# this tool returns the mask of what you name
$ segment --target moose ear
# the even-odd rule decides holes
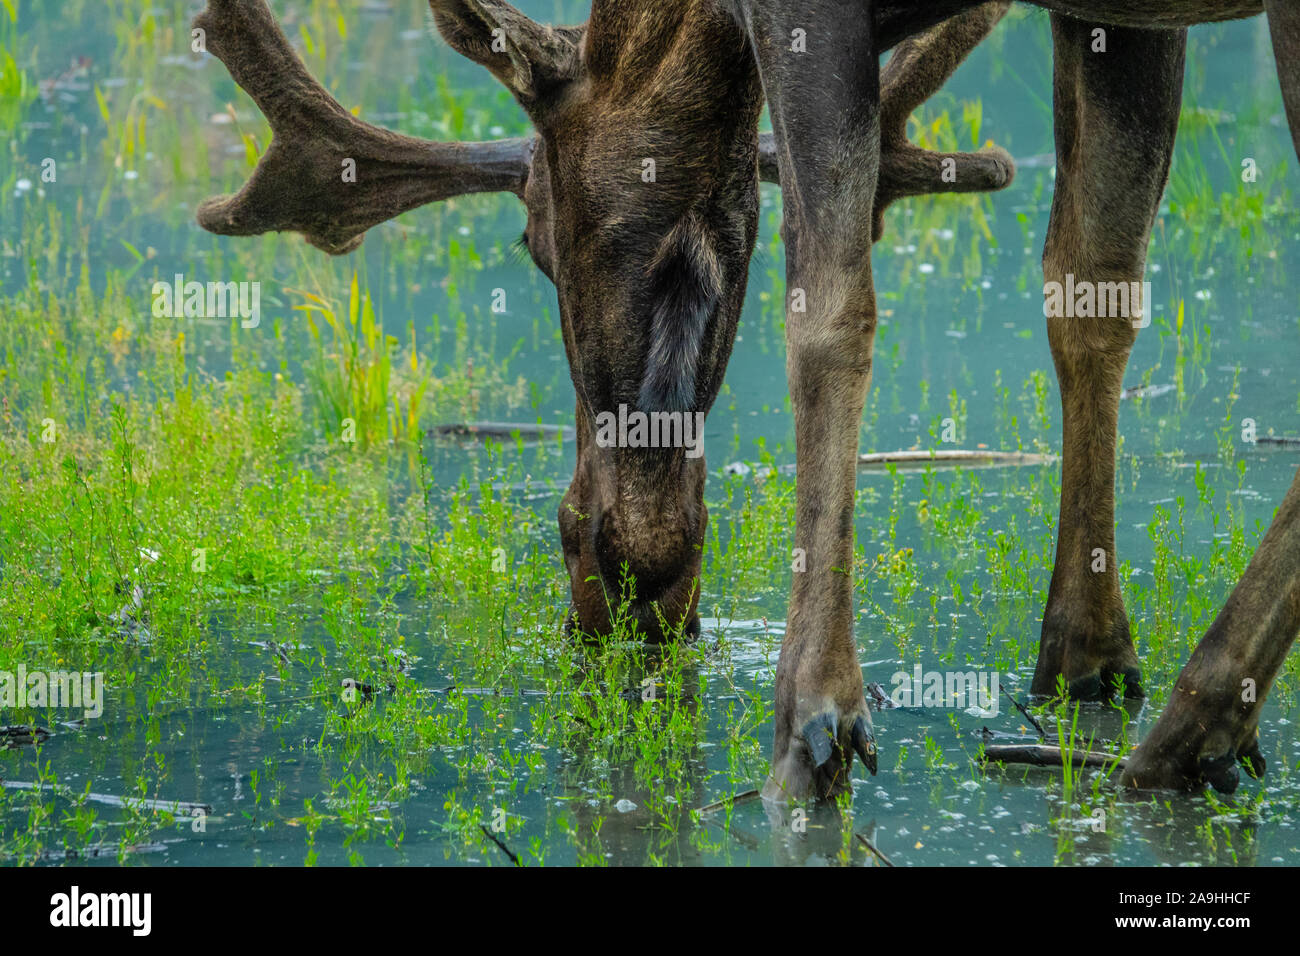
[[[553,27],[537,23],[503,0],[429,0],[437,29],[449,45],[466,57],[488,68],[526,108],[560,84],[576,75],[583,27]]]

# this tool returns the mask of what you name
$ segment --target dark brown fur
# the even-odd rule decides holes
[[[1148,239],[1168,175],[1180,105],[1185,31],[1108,27],[1105,57],[1090,53],[1090,23],[1063,17],[1053,18],[1055,57],[1054,110],[1056,119],[1057,175],[1051,217],[1043,258],[1045,280],[1063,282],[1068,273],[1095,282],[1142,281]],[[1123,680],[1128,696],[1141,696],[1140,671],[1120,593],[1114,542],[1114,468],[1120,395],[1127,358],[1138,333],[1127,317],[1087,319],[1047,318],[1048,336],[1057,372],[1063,412],[1063,467],[1057,550],[1032,693],[1054,695],[1058,678],[1063,676],[1074,696],[1089,699],[1110,695],[1116,677]],[[1144,142],[1141,151],[1114,148],[1123,142]],[[1098,549],[1104,555],[1105,571],[1093,571]]]
[[[635,581],[634,617],[646,635],[657,640],[678,627],[695,630],[699,564],[707,517],[703,501],[704,462],[681,453],[596,447],[593,416],[619,406],[707,411],[721,384],[738,320],[756,228],[758,179],[777,179],[773,137],[755,132],[763,96],[749,42],[732,17],[710,0],[597,2],[586,27],[549,28],[533,23],[500,0],[434,0],[434,22],[452,46],[489,68],[515,95],[539,130],[536,139],[476,144],[423,143],[356,120],[305,72],[262,0],[212,0],[195,23],[206,30],[209,46],[268,116],[275,134],[272,147],[240,194],[203,203],[198,220],[211,231],[242,235],[277,229],[301,230],[314,245],[336,254],[356,249],[366,228],[425,202],[489,188],[521,194],[530,213],[524,239],[535,262],[556,283],[577,403],[578,463],[558,515],[576,622],[592,632],[606,628],[626,570]],[[986,10],[943,26],[943,42],[909,41],[918,48],[892,67],[886,83],[891,149],[877,213],[904,194],[1001,188],[1011,181],[1014,165],[1002,149],[942,156],[913,148],[904,137],[907,115],[939,86],[1006,8],[993,3]],[[944,157],[957,163],[959,181],[947,184],[934,175]],[[340,161],[357,159],[358,183],[340,186]],[[656,160],[656,182],[641,179],[643,157]],[[505,30],[506,50],[492,50],[492,28]]]
[[[370,226],[414,206],[458,193],[494,189],[521,194],[528,208],[528,251],[557,287],[577,405],[578,463],[558,517],[577,625],[605,630],[626,568],[636,580],[633,618],[652,640],[695,627],[704,510],[704,460],[673,451],[597,447],[594,418],[623,404],[707,412],[719,389],[734,336],[755,234],[758,177],[781,182],[789,290],[806,296],[807,310],[788,314],[788,374],[797,434],[796,544],[806,555],[806,571],[796,574],[777,678],[771,796],[827,795],[845,788],[854,752],[875,771],[875,751],[857,658],[852,578],[855,465],[861,413],[871,374],[876,309],[869,254],[891,200],[918,193],[999,188],[1011,180],[1012,163],[1001,149],[955,155],[957,183],[940,177],[943,158],[908,144],[905,121],[1004,14],[1007,4],[957,0],[863,0],[856,10],[837,0],[596,0],[587,26],[552,28],[534,23],[502,0],[430,0],[438,28],[455,49],[486,66],[511,90],[538,130],[536,139],[489,144],[428,144],[365,124],[350,116],[305,72],[260,0],[212,0],[199,19],[213,51],[266,113],[277,138],[248,185],[236,196],[203,204],[202,225],[232,235],[293,228],[330,253],[350,251]],[[1168,173],[1179,103],[1186,25],[1268,12],[1292,134],[1300,132],[1300,14],[1291,0],[1035,0],[1053,12],[1058,179],[1043,264],[1049,280],[1070,273],[1093,282],[1140,280],[1149,232]],[[1047,320],[1064,406],[1064,455],[1058,547],[1033,689],[1049,694],[1061,677],[1076,696],[1104,696],[1113,680],[1140,695],[1140,675],[1118,586],[1113,535],[1114,456],[1120,382],[1135,333],[1127,320]],[[1166,714],[1135,757],[1127,779],[1136,786],[1226,785],[1234,760],[1263,771],[1252,736],[1259,707],[1237,707],[1228,691],[1244,660],[1263,697],[1300,624],[1299,504],[1295,486],[1239,587],[1185,672]],[[359,181],[350,190],[336,181],[341,157],[357,158]],[[1104,61],[1087,52],[1093,26],[1109,34]],[[760,139],[756,120],[766,97],[775,134]],[[795,29],[805,32],[809,54],[790,49]],[[643,158],[656,161],[655,182],[641,179]],[[1091,571],[1097,550],[1108,559],[1105,573]],[[877,55],[899,45],[883,72]]]

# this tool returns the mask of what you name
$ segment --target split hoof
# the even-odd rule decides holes
[[[851,725],[846,749],[839,737],[837,716],[832,712],[823,712],[807,722],[800,733],[809,748],[815,770],[820,770],[835,756],[847,765],[851,765],[851,758],[848,754],[848,749],[856,753],[873,776],[878,772],[877,751],[875,737],[868,718],[862,715],[856,716]]]
[[[878,762],[876,739],[864,704],[860,712],[841,718],[839,712],[829,709],[820,711],[804,722],[793,736],[783,755],[775,765],[763,792],[764,799],[777,801],[832,798],[848,789],[855,753],[872,775],[877,774]]]
[[[1261,752],[1257,738],[1251,742],[1248,748],[1238,755],[1238,759],[1248,775],[1255,779],[1260,779],[1265,775],[1267,767],[1265,759]]]
[[[1142,699],[1146,696],[1141,683],[1141,669],[1134,666],[1119,671],[1102,668],[1069,681],[1067,685],[1067,693],[1072,700],[1091,702],[1106,702],[1113,699],[1117,684],[1124,699]]]
[[[824,712],[817,715],[802,727],[800,734],[807,745],[811,755],[813,768],[819,770],[829,761],[835,748],[832,746],[838,742],[837,716],[832,712]]]
[[[1198,767],[1202,776],[1217,791],[1224,794],[1231,794],[1236,791],[1240,783],[1240,778],[1237,766],[1237,756],[1232,750],[1227,753],[1216,757],[1201,757],[1198,762]]]

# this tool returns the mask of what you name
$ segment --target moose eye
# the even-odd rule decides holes
[[[511,252],[512,258],[519,260],[530,260],[534,261],[526,232],[511,242]]]
[[[524,256],[540,269],[547,278],[554,282],[554,278],[545,255],[545,246],[542,247],[543,256],[539,258],[538,254],[531,248],[529,229],[525,227],[524,231],[512,244],[517,255]]]

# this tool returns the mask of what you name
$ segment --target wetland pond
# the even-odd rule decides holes
[[[104,675],[100,707],[0,706],[0,862],[135,865],[467,864],[657,864],[1041,865],[1300,864],[1300,675],[1293,652],[1271,692],[1259,726],[1269,774],[1228,796],[1124,795],[1105,771],[980,766],[981,744],[1040,739],[1010,698],[1026,703],[1053,556],[1060,476],[1056,460],[1005,468],[862,468],[856,509],[858,641],[864,676],[890,694],[919,671],[997,674],[1000,695],[877,711],[878,776],[855,764],[851,801],[790,827],[745,793],[764,784],[772,735],[773,683],[792,569],[794,432],[785,374],[780,190],[766,185],[745,310],[723,390],[706,423],[708,529],[698,641],[649,648],[622,632],[591,646],[566,638],[567,586],[555,516],[574,463],[573,406],[554,288],[514,247],[525,213],[512,196],[462,197],[373,228],[358,251],[331,259],[289,233],[241,240],[205,234],[193,221],[200,200],[237,189],[270,139],[265,121],[215,58],[190,52],[191,1],[0,0],[0,674],[65,671]],[[1300,464],[1300,446],[1265,439],[1300,437],[1300,222],[1292,198],[1300,186],[1263,19],[1191,30],[1179,144],[1147,260],[1156,306],[1128,364],[1117,477],[1117,544],[1124,594],[1150,698],[1138,705],[1034,705],[1035,720],[1074,747],[1128,751],[1152,726],[1186,657],[1227,597]],[[1039,295],[1053,177],[1050,32],[1046,14],[1018,6],[910,124],[915,142],[951,150],[996,141],[1018,159],[1017,180],[1001,194],[917,199],[893,206],[874,256],[881,319],[860,448],[865,452],[939,448],[950,425],[961,448],[1058,454],[1061,414]],[[271,5],[313,74],[363,119],[432,140],[489,139],[527,133],[525,117],[491,76],[431,36],[424,2],[277,0]],[[154,316],[150,288],[178,277],[261,282],[261,322]],[[533,0],[523,10],[556,23],[583,20],[585,3]]]

